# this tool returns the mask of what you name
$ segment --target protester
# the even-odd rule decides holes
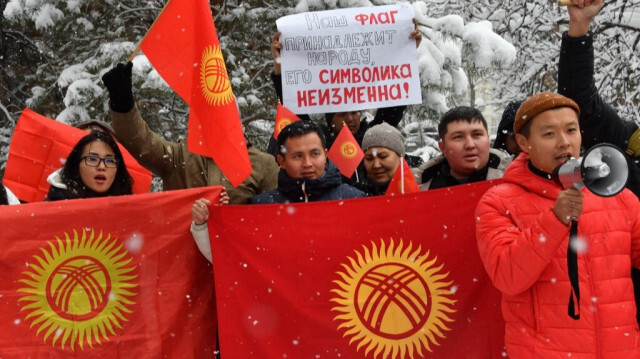
[[[279,134],[277,144],[281,149],[276,157],[281,169],[278,175],[278,187],[274,189],[255,196],[251,199],[251,203],[257,204],[307,202],[355,198],[364,197],[364,193],[355,188],[343,183],[338,169],[331,161],[327,159],[326,142],[324,135],[320,127],[312,121],[298,121],[288,125]]]
[[[400,132],[394,127],[383,122],[382,124],[371,127],[365,134],[362,143],[362,148],[365,152],[364,165],[367,175],[356,187],[360,189],[370,196],[384,195],[396,170],[401,163],[401,159],[405,154],[404,139]]]
[[[396,128],[403,116],[406,106],[394,106],[396,107],[381,108],[377,110],[374,118],[370,123],[363,119],[360,111],[351,111],[325,114],[326,127],[322,128],[327,140],[327,148],[331,148],[331,146],[342,129],[346,125],[354,136],[360,146],[364,135],[369,128],[382,123],[387,123]],[[281,33],[279,32],[273,36],[271,43],[271,51],[274,61],[274,71],[271,76],[276,93],[281,103],[283,102],[282,95],[282,81],[280,57],[280,52],[283,47],[279,40]],[[418,30],[416,20],[414,30],[409,37],[416,40],[416,48],[420,45],[422,38],[420,31]],[[276,156],[276,150],[275,141],[271,141],[268,152]],[[303,120],[310,120],[309,115],[298,115]]]
[[[107,124],[101,121],[95,120],[90,120],[81,123],[75,126],[77,128],[89,133],[93,131],[104,133],[110,136],[114,140],[112,141],[117,141],[115,134],[112,128]],[[51,185],[60,186],[60,188],[64,188],[65,186],[60,179],[62,174],[63,168],[59,168],[59,169],[50,174],[47,178],[48,183]],[[55,193],[51,193],[52,196],[56,196],[54,195],[63,193],[60,191],[54,190]],[[49,200],[63,199],[67,198],[63,195],[59,198],[50,198]]]
[[[571,157],[579,157],[581,140],[578,118],[580,111],[577,104],[564,96],[546,92],[529,97],[519,109],[514,126],[517,142],[523,151],[508,168],[503,178],[505,183],[489,189],[481,199],[476,210],[476,232],[480,256],[492,282],[502,293],[502,310],[506,325],[505,341],[508,356],[512,358],[640,358],[640,334],[635,319],[636,312],[630,275],[631,264],[640,267],[640,202],[628,189],[613,197],[598,197],[587,190],[564,189],[552,179],[552,171]],[[570,247],[577,252],[577,272],[574,279],[579,288],[572,291],[568,266],[568,244],[572,220],[577,220],[577,245]],[[580,300],[569,306],[570,299]]]
[[[47,196],[48,201],[67,199],[86,198],[125,195],[132,194],[133,181],[127,169],[121,152],[113,139],[107,133],[93,131],[79,140],[71,151],[62,169],[51,174],[47,180],[51,186]]]
[[[640,166],[638,162],[640,154],[640,130],[636,122],[623,120],[610,105],[605,102],[599,94],[595,83],[594,72],[594,59],[593,36],[589,30],[592,21],[603,6],[603,1],[574,0],[575,6],[567,7],[569,15],[569,30],[563,34],[558,69],[558,92],[574,100],[581,107],[581,114],[579,119],[582,132],[583,147],[588,149],[602,142],[613,144],[625,151],[629,170],[629,178],[626,185],[636,196],[640,196]],[[632,272],[636,301],[636,307],[640,309],[640,271],[633,267]],[[640,324],[640,311],[638,311],[637,320]]]
[[[0,205],[11,205],[20,204],[20,201],[10,189],[3,185],[3,184],[0,180]]]
[[[442,118],[438,126],[439,140],[438,144],[442,154],[426,162],[415,171],[415,176],[422,190],[442,188],[460,184],[476,182],[491,179],[500,178],[511,161],[511,157],[506,152],[495,149],[490,149],[490,143],[486,121],[480,111],[474,108],[463,106],[448,110]]]
[[[181,141],[176,143],[168,141],[151,131],[147,124],[143,121],[134,100],[132,92],[132,62],[125,64],[121,63],[106,73],[102,79],[109,92],[110,100],[110,115],[117,138],[134,157],[146,168],[162,179],[164,190],[172,190],[217,185],[222,185],[227,189],[231,204],[239,204],[246,203],[252,196],[276,187],[278,168],[272,157],[254,148],[247,142],[249,156],[252,167],[252,173],[242,184],[234,188],[224,175],[220,169],[212,159],[189,152],[186,143]]]
[[[205,258],[210,262],[212,262],[212,258],[210,242],[207,223],[210,214],[209,207],[212,203],[208,199],[200,198],[194,202],[191,209],[193,220],[191,226],[191,232],[198,248]],[[227,192],[224,190],[220,193],[219,205],[229,205],[229,197]]]
[[[511,155],[518,155],[521,151],[515,139],[515,135],[513,132],[513,124],[515,120],[515,116],[518,109],[522,103],[522,101],[513,101],[508,104],[503,113],[500,121],[492,148],[502,150],[507,152]]]

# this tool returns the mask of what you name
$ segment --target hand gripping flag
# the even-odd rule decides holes
[[[396,170],[390,182],[385,195],[393,195],[409,193],[416,192],[420,191],[419,187],[404,157],[402,157],[400,166]]]
[[[37,202],[45,199],[50,186],[47,182],[47,177],[53,172],[64,166],[67,157],[71,150],[81,138],[85,136],[87,132],[40,115],[26,108],[21,115],[14,130],[10,146],[6,169],[3,181],[22,201],[31,202]],[[152,179],[151,173],[139,164],[135,159],[122,145],[118,144],[128,170],[134,181],[133,188],[134,193],[148,193],[150,188]]]
[[[295,122],[300,121],[299,117],[284,106],[278,102],[277,108],[275,124],[274,129],[274,139],[278,140],[277,139],[282,129],[291,123]]]
[[[328,153],[329,158],[339,169],[342,175],[348,178],[351,177],[364,157],[364,154],[359,145],[347,126],[343,126],[342,130],[340,131]]]
[[[487,276],[478,252],[475,236],[475,206],[483,194],[493,183],[487,181],[477,183],[392,197],[380,196],[361,199],[294,204],[215,207],[209,221],[213,258],[220,333],[221,357],[228,359],[259,358],[264,359],[301,358],[383,358],[394,359],[443,358],[499,358],[504,356],[504,324],[500,308],[501,295]],[[326,217],[318,213],[331,213],[330,226]]]
[[[142,42],[140,47],[161,76],[190,107],[188,130],[188,147],[190,151],[213,159],[231,183],[236,187],[249,176],[252,171],[239,113],[226,68],[211,13],[209,0],[170,0],[149,30]]]
[[[7,359],[38,358],[119,358],[128,359],[151,358],[214,358],[216,331],[212,266],[199,252],[190,234],[191,206],[201,196],[216,202],[222,187],[205,187],[187,190],[138,195],[36,203],[14,206],[0,206],[0,217],[6,224],[0,232],[0,295],[2,306],[0,316],[0,357]]]

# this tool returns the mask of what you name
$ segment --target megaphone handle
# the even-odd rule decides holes
[[[575,242],[578,240],[577,235],[578,224],[577,221],[572,219],[570,225],[570,232],[567,253],[567,259],[568,273],[571,286],[571,290],[568,308],[568,315],[575,320],[580,319],[580,294],[578,270],[577,254]]]

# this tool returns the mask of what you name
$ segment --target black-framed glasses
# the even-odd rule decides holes
[[[105,167],[110,168],[116,168],[118,163],[117,159],[112,157],[102,158],[95,156],[84,156],[80,158],[84,161],[87,166],[94,167],[98,167],[102,161],[103,162],[104,162]]]

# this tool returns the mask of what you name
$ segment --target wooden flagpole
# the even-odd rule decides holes
[[[139,42],[134,50],[127,60],[127,62],[131,62],[140,51],[141,44],[144,40],[148,34],[167,7],[171,0],[168,0],[160,12],[157,16],[152,24],[149,28],[147,32]]]

